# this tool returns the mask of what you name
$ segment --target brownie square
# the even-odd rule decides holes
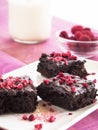
[[[82,108],[95,102],[96,94],[97,91],[95,87],[95,82],[90,80],[82,79],[78,76],[72,75],[66,73],[62,73],[60,72],[57,76],[50,79],[47,79],[42,82],[37,88],[37,92],[40,98],[41,98],[45,101],[52,103],[52,104],[63,108],[69,110],[76,110],[80,108]]]
[[[41,73],[41,75],[42,75],[49,78],[56,76],[59,72],[62,72],[71,74],[80,76],[82,78],[86,77],[88,75],[87,71],[85,67],[86,60],[81,60],[75,56],[73,55],[68,51],[69,52],[64,53],[60,53],[52,52],[51,54],[47,54],[43,53],[39,59],[39,63],[37,67],[37,71]]]
[[[37,101],[37,93],[36,89],[33,84],[31,78],[27,76],[19,77],[17,77],[10,76],[5,79],[4,80],[1,76],[0,79],[0,114],[7,113],[19,113],[32,112],[36,109]]]

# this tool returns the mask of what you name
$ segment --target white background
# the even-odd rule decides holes
[[[71,22],[73,22],[84,25],[91,27],[97,30],[98,30],[98,0],[51,0],[52,10],[52,14],[59,17]]]

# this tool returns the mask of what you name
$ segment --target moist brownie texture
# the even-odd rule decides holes
[[[76,110],[80,108],[84,107],[93,103],[96,101],[96,94],[97,90],[95,88],[95,82],[90,80],[82,79],[78,76],[76,76],[65,73],[60,72],[57,76],[50,79],[47,79],[42,82],[37,88],[37,90],[39,97],[43,99],[45,101],[52,103],[52,104],[63,108],[69,110]]]
[[[0,114],[7,113],[15,112],[16,113],[33,112],[35,110],[37,103],[37,92],[34,86],[33,87],[33,83],[29,76],[17,77],[10,76],[5,79],[4,80],[1,76],[0,79]]]
[[[60,53],[52,52],[52,53],[48,55],[49,54],[44,54],[44,53],[42,54],[39,60],[39,63],[37,67],[37,71],[41,73],[44,76],[49,78],[52,77],[56,76],[59,72],[69,73],[70,74],[77,75],[83,78],[87,76],[88,74],[86,70],[85,65],[86,60],[81,60],[77,58],[77,57],[73,55],[68,51],[69,52],[64,53]]]

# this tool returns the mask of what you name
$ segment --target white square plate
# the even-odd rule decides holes
[[[67,129],[74,124],[89,114],[94,111],[98,108],[98,100],[97,102],[84,108],[74,111],[72,111],[72,115],[69,115],[69,111],[63,109],[55,106],[50,106],[56,111],[54,112],[50,112],[48,108],[40,106],[39,104],[39,106],[35,112],[39,117],[40,114],[41,118],[42,119],[38,119],[34,121],[30,122],[31,121],[26,121],[22,120],[22,115],[24,114],[8,114],[0,115],[0,127],[2,127],[8,130],[34,130],[34,125],[38,123],[42,123],[43,125],[43,126],[42,130],[65,130]],[[18,76],[29,75],[32,79],[34,81],[34,85],[36,86],[41,83],[44,78],[36,71],[38,62],[34,62],[30,64],[18,69],[8,73],[4,75],[4,77],[11,76]],[[98,81],[98,62],[93,61],[89,60],[87,60],[86,67],[88,72],[94,72],[97,74],[93,76],[91,76],[88,78],[95,79],[95,77]],[[54,123],[53,121],[52,123],[44,121],[45,115],[46,117],[50,114],[51,115],[55,115],[56,119]],[[30,114],[31,113],[27,114],[30,115]],[[96,86],[97,88],[97,85]]]

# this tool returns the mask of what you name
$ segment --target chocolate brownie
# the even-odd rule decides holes
[[[47,79],[42,82],[37,88],[37,91],[40,98],[41,98],[45,101],[49,102],[55,105],[63,108],[69,110],[76,110],[80,108],[84,107],[91,104],[95,102],[96,95],[97,91],[95,87],[95,79],[94,81],[83,79],[82,79],[78,76],[72,75],[65,73],[60,72],[57,76],[50,79]]]
[[[50,54],[47,54],[43,53],[40,58],[39,61],[39,63],[37,67],[37,71],[41,73],[44,76],[49,78],[52,77],[56,76],[59,72],[62,72],[72,74],[77,75],[83,78],[87,76],[88,75],[87,71],[85,67],[85,64],[86,60],[81,60],[77,58],[77,57],[73,55],[68,51],[69,52],[63,53],[58,53],[54,52]]]
[[[16,113],[33,112],[35,110],[37,103],[37,93],[36,89],[33,84],[33,83],[29,76],[17,77],[10,76],[4,79],[1,76],[0,79],[0,114],[13,112]]]

